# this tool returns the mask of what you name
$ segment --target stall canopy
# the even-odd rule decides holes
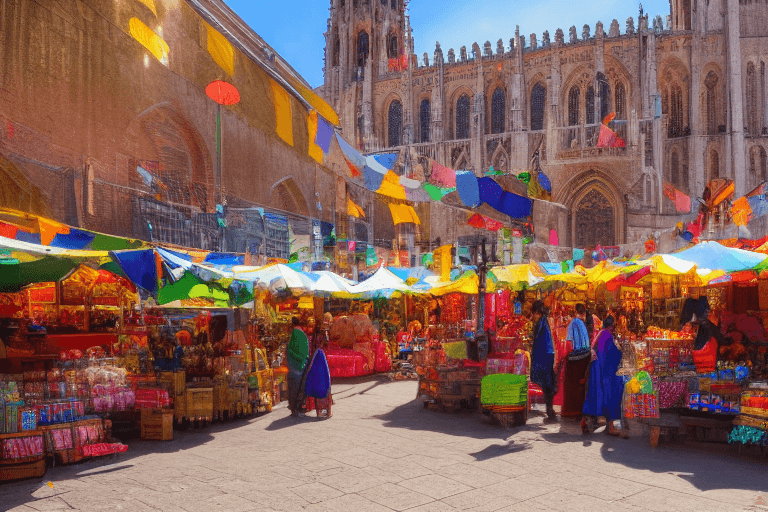
[[[254,283],[254,286],[275,293],[281,290],[289,290],[293,293],[298,295],[312,292],[315,281],[305,273],[294,270],[288,266],[283,264],[275,264],[264,267],[257,267],[237,266],[233,267],[234,277],[240,281],[249,281]]]
[[[396,292],[406,292],[413,291],[406,284],[404,280],[398,277],[385,267],[382,267],[370,277],[364,281],[351,287],[349,291],[352,294],[361,298],[389,298]]]
[[[676,254],[674,256],[682,260],[694,263],[700,268],[719,269],[729,272],[734,272],[752,269],[765,262],[768,257],[766,255],[734,248],[727,248],[716,242],[712,241],[706,241],[692,247]]]
[[[230,300],[230,294],[217,283],[213,283],[205,282],[196,276],[186,271],[183,276],[173,284],[165,286],[159,290],[157,303],[161,305],[167,305],[191,299],[204,299],[209,301],[211,306],[220,307],[228,307]]]

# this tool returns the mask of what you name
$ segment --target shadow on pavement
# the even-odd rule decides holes
[[[754,452],[746,452],[739,456],[736,447],[732,445],[686,441],[680,438],[675,442],[660,443],[656,449],[650,447],[648,434],[637,428],[633,428],[630,439],[623,439],[605,434],[602,428],[590,435],[582,435],[578,421],[560,420],[559,431],[542,433],[541,437],[547,442],[554,444],[579,443],[585,446],[600,444],[600,454],[606,462],[620,464],[628,468],[662,474],[672,474],[687,481],[701,491],[721,489],[737,489],[768,492],[767,459]]]

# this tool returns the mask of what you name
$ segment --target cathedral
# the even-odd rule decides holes
[[[331,0],[326,38],[324,83],[318,90],[340,115],[344,138],[364,152],[397,151],[413,164],[428,170],[430,159],[454,169],[469,170],[481,177],[491,166],[509,177],[529,169],[535,152],[552,184],[552,203],[534,202],[534,216],[537,232],[557,230],[560,245],[578,247],[611,246],[637,242],[686,218],[662,192],[666,182],[691,197],[694,210],[708,182],[716,178],[734,179],[737,198],[767,180],[768,106],[765,71],[768,56],[768,7],[764,0],[670,0],[670,15],[650,17],[640,9],[638,18],[590,25],[526,36],[516,27],[513,38],[444,51],[437,41],[433,55],[416,56],[406,0]],[[596,147],[602,119],[615,113],[610,126],[625,143],[625,147]]]

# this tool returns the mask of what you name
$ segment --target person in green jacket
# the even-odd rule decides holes
[[[294,328],[286,350],[286,355],[289,372],[287,376],[288,388],[289,408],[291,412],[291,416],[302,416],[300,400],[301,394],[301,384],[303,373],[309,357],[309,344],[307,335],[299,328],[300,321],[297,317],[293,317],[292,321]]]

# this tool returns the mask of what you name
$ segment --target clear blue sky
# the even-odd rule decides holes
[[[589,24],[592,35],[597,21],[602,21],[607,33],[612,19],[617,19],[623,34],[627,17],[633,16],[637,28],[638,3],[630,0],[604,0],[600,2],[576,2],[572,0],[541,0],[530,2],[515,0],[410,0],[409,10],[414,37],[416,54],[420,56],[426,51],[432,60],[436,40],[440,42],[446,56],[449,48],[454,48],[457,54],[462,45],[470,49],[473,42],[483,45],[486,40],[490,40],[495,53],[496,41],[501,37],[509,46],[509,39],[514,36],[515,25],[520,25],[521,34],[528,38],[535,32],[540,42],[544,30],[548,30],[553,41],[556,28],[562,28],[567,40],[569,27],[575,25],[580,36],[584,24]],[[322,71],[325,41],[323,35],[327,28],[330,0],[223,0],[279,53],[315,88],[323,83]],[[665,19],[669,11],[669,2],[665,0],[648,0],[642,4],[651,19],[658,13]]]

